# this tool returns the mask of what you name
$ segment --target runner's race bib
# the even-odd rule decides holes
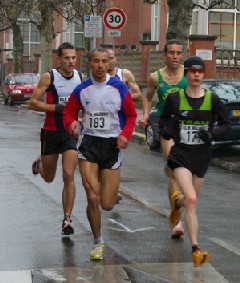
[[[67,101],[68,103],[69,97],[59,97],[59,105],[67,106],[66,105]]]
[[[93,130],[109,130],[110,128],[110,117],[109,112],[93,112],[89,113],[90,112],[86,113],[86,128]]]
[[[180,125],[180,135],[181,139],[180,142],[189,145],[197,145],[204,144],[204,143],[200,138],[198,132],[203,128],[204,130],[208,130],[208,126],[206,124],[205,126],[201,125],[182,125],[184,124]]]

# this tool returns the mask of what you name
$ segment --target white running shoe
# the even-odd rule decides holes
[[[174,239],[179,239],[183,234],[184,236],[184,229],[182,224],[180,220],[179,223],[173,227],[172,228],[171,237]]]
[[[93,245],[89,255],[90,259],[95,260],[99,260],[103,259],[103,253],[105,249],[105,247],[104,242],[98,242],[100,243],[96,243]]]
[[[72,223],[72,219],[70,218],[64,218],[63,221],[62,226],[62,230],[61,234],[64,236],[71,236],[69,235],[74,234],[74,229]]]

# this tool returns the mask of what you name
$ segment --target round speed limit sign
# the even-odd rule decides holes
[[[118,8],[110,8],[105,12],[103,17],[103,21],[106,27],[113,30],[118,30],[122,28],[125,25],[127,17],[123,10]]]

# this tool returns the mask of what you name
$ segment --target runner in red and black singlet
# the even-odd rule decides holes
[[[42,75],[37,87],[34,92],[32,97],[29,102],[29,109],[45,112],[45,118],[41,128],[41,155],[33,162],[32,167],[33,174],[37,174],[40,173],[41,177],[47,182],[51,182],[54,180],[56,173],[59,154],[62,154],[62,170],[64,186],[62,194],[64,217],[62,225],[62,235],[69,235],[74,233],[71,216],[75,198],[75,190],[74,173],[77,163],[77,154],[76,147],[77,141],[76,137],[70,135],[64,130],[62,118],[63,118],[63,110],[74,87],[82,81],[82,74],[75,70],[75,65],[77,58],[76,51],[73,45],[67,42],[60,45],[57,51],[57,58],[59,62],[59,68],[50,70]]]

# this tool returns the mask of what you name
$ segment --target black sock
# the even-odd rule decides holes
[[[181,206],[179,203],[179,199],[180,198],[176,199],[175,204],[175,208],[180,208]]]
[[[192,248],[192,252],[194,252],[198,249],[199,249],[201,248],[197,245],[193,245]]]

